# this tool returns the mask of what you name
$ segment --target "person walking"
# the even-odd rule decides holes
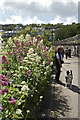
[[[65,49],[65,54],[67,60],[68,54],[68,49],[69,48]]]
[[[71,48],[69,48],[69,58],[71,58]]]
[[[55,54],[55,60],[56,72],[55,82],[60,83],[61,83],[59,79],[62,65],[64,62],[63,63],[62,52],[63,49],[60,45],[59,47],[58,45],[57,50]]]

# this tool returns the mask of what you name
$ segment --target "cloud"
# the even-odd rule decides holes
[[[60,23],[58,22],[63,23],[61,22],[65,23],[73,21],[75,21],[73,22],[77,21],[78,13],[78,2],[77,4],[76,0],[61,0],[61,3],[60,0],[22,0],[24,1],[20,0],[4,0],[2,3],[2,0],[1,0],[0,9],[0,14],[2,14],[1,18],[0,19],[0,23],[2,22],[7,23],[11,23],[11,22],[16,24],[17,23],[27,24],[28,22],[28,24],[35,23],[50,23],[48,22],[53,23]]]
[[[74,17],[71,17],[63,18],[59,16],[57,16],[54,20],[50,20],[50,22],[51,24],[64,23],[64,25],[68,24],[72,24],[73,22],[77,23],[78,21],[79,20]]]
[[[12,17],[8,18],[4,21],[0,21],[0,24],[16,24],[24,22],[22,21],[22,17],[20,16],[13,16],[15,15],[11,16]]]
[[[42,24],[42,23],[46,24],[46,22],[41,20],[36,16],[35,15],[32,19],[29,15],[26,20],[25,19],[24,24],[32,24],[30,23]]]
[[[69,2],[65,4],[64,2],[53,2],[50,7],[50,12],[56,15],[58,15],[63,17],[67,17],[71,16],[69,17],[76,15],[77,12],[78,14],[78,4],[76,4],[73,2]]]
[[[30,2],[32,3],[24,2],[8,2],[10,3],[6,2],[4,3],[4,7],[11,9],[16,10],[17,13],[23,12],[22,13],[26,15],[32,14],[30,15],[34,14],[32,15],[39,14],[40,14],[44,12],[47,13],[53,13],[55,15],[63,16],[68,17],[66,16],[71,16],[75,15],[78,11],[78,4],[77,4],[73,2],[67,2],[65,5],[65,2],[50,2],[51,4],[50,3],[48,7],[48,3],[47,6],[43,6],[45,5],[43,1],[43,5],[41,1],[37,2]],[[50,1],[46,0],[48,1],[46,3]]]

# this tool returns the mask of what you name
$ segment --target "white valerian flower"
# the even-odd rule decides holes
[[[36,62],[39,63],[41,59],[41,57],[37,56],[36,57]]]
[[[49,68],[49,66],[47,66],[46,69],[47,71]]]
[[[37,40],[34,36],[33,41],[33,43],[34,45],[36,41],[37,43]]]
[[[54,65],[53,64],[53,62],[50,62],[50,66]]]
[[[31,96],[32,97],[33,97],[32,93]]]
[[[27,60],[27,64],[32,64],[34,62],[28,61]]]
[[[30,113],[30,110],[25,111],[28,113]]]
[[[35,52],[34,51],[33,47],[32,49],[31,47],[28,52],[31,53]]]
[[[21,84],[24,85],[27,83],[24,81],[22,81]]]
[[[20,94],[21,94],[21,91],[17,92]]]
[[[25,38],[30,40],[31,36],[28,34],[26,34]]]
[[[29,89],[27,85],[23,85],[23,88],[22,86],[21,91],[28,91]]]
[[[25,70],[29,70],[29,68],[28,67],[24,67]]]
[[[31,61],[35,61],[35,59],[34,58],[30,58]]]
[[[26,91],[21,93],[25,95],[28,96],[28,92]]]
[[[44,72],[44,75],[47,75],[47,72]]]
[[[45,61],[43,61],[43,65],[45,65]]]
[[[25,60],[29,58],[28,57],[24,57]]]
[[[17,37],[14,37],[14,40],[17,40]]]
[[[43,38],[40,42],[40,44],[43,44]]]
[[[23,34],[19,36],[19,39],[23,40],[24,38]]]
[[[21,102],[19,102],[18,105],[21,105]]]
[[[38,92],[36,89],[35,92]]]
[[[40,99],[44,98],[42,97],[44,96],[40,96]]]
[[[18,115],[22,114],[22,110],[21,109],[17,109],[16,111],[16,115],[17,113]]]
[[[24,59],[23,62],[27,62],[29,61]]]
[[[36,56],[37,56],[37,53],[33,54]]]
[[[25,67],[21,66],[20,65],[19,69],[23,69]]]
[[[45,52],[45,50],[42,51]]]
[[[40,64],[40,67],[44,67],[45,66]]]

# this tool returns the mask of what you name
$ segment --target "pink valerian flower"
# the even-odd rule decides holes
[[[6,92],[2,90],[2,95],[6,94],[4,93]]]
[[[10,55],[10,52],[7,53]]]
[[[4,85],[4,82],[2,80],[1,85],[5,86]]]
[[[42,56],[42,53],[40,53],[40,56]]]
[[[12,57],[12,52],[10,54]]]
[[[19,50],[15,49],[15,54],[19,52],[17,51]]]
[[[16,102],[14,98],[12,96],[10,103],[13,104]]]
[[[32,41],[29,40],[29,44],[32,45]]]
[[[15,45],[19,44],[19,42],[17,41],[15,41]]]
[[[18,57],[19,61],[23,60],[22,59],[22,56],[20,54]]]
[[[18,48],[18,50],[21,50],[23,48]]]
[[[4,81],[7,81],[7,77],[6,79],[5,75],[0,75],[0,79]]]
[[[35,37],[31,37],[31,40],[33,44],[33,38]]]
[[[27,52],[27,50],[24,50],[24,52]]]
[[[46,46],[44,46],[44,50],[46,50]]]
[[[30,45],[27,44],[26,46],[28,47]]]
[[[5,75],[1,75],[2,78],[5,78]]]
[[[8,90],[7,86],[4,90],[4,92],[7,92],[8,94]]]
[[[8,64],[8,62],[5,56],[2,56],[2,63],[4,63]]]
[[[48,54],[46,53],[43,55],[46,56]]]
[[[22,48],[24,45],[24,43],[22,41],[21,44]]]
[[[20,44],[17,44],[17,47],[20,47]]]
[[[23,55],[22,51],[21,50],[19,51],[21,55]]]
[[[8,94],[8,88],[6,87],[5,89],[1,90],[0,89],[0,94],[1,92],[3,96],[4,95],[6,91]]]
[[[3,110],[3,106],[1,104],[0,106],[0,110]]]
[[[36,36],[36,39],[38,39],[38,36]]]
[[[10,53],[9,51],[8,54],[12,56],[12,52]]]
[[[24,76],[27,77],[27,75]]]
[[[48,51],[48,48],[46,48],[46,51]]]
[[[13,102],[15,100],[12,96],[11,99]]]
[[[3,83],[5,84],[3,85],[8,86],[8,83],[6,82]]]
[[[50,64],[50,58],[48,61],[48,64]]]
[[[0,90],[0,93],[2,93],[2,90]]]
[[[3,82],[0,83],[4,86],[8,86],[8,83],[6,82],[1,81]]]
[[[46,57],[51,58],[49,56]]]
[[[7,81],[7,78],[2,78],[3,81]]]
[[[5,68],[10,68],[7,66],[5,66]]]
[[[29,69],[26,74],[26,75],[30,75],[31,73],[31,71]]]

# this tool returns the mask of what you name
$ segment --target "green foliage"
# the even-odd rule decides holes
[[[77,33],[77,28],[76,24],[72,24],[74,25],[68,25],[64,26],[59,29],[56,30],[55,35],[55,40],[59,40],[58,39],[60,40],[68,38],[76,35]]]

